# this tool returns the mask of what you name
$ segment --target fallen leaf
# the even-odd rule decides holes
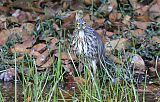
[[[111,54],[110,56],[109,54],[109,58],[113,60],[113,62],[114,62],[118,64],[123,64],[123,63],[120,59],[115,56]]]
[[[69,64],[65,64],[67,65],[62,65],[65,71],[69,73],[71,75],[75,74],[74,73],[74,70],[73,65]]]
[[[75,19],[76,12],[74,11],[69,13],[66,15],[62,17],[64,18],[62,18],[64,23],[62,25],[63,28],[69,27],[72,23],[73,25],[73,22]]]
[[[87,25],[92,26],[93,25],[93,21],[90,19],[90,15],[88,14],[86,14],[83,18]]]
[[[32,49],[31,49],[28,55],[31,57],[34,56],[36,58],[42,54],[40,53],[39,52]]]
[[[157,60],[152,60],[150,61],[146,61],[147,65],[151,66],[149,67],[154,67],[155,68],[156,67],[159,72],[160,70],[160,60],[155,61]]]
[[[114,32],[112,32],[106,31],[106,34],[108,37],[112,37],[114,34]]]
[[[160,88],[156,94],[156,97],[160,98]]]
[[[131,16],[126,15],[123,19],[122,23],[123,21],[123,25],[124,24],[129,26],[130,24],[130,22]]]
[[[139,8],[135,10],[135,13],[139,15],[147,15],[148,11],[149,7],[150,8],[147,4],[146,6],[142,6]]]
[[[126,49],[126,47],[127,47],[129,43],[128,39],[124,38],[120,38],[122,39],[111,40],[113,41],[106,42],[105,47],[106,45],[106,53],[110,53],[111,51],[115,49],[119,51],[119,50]]]
[[[34,36],[30,36],[27,40],[23,41],[24,42],[20,45],[24,47],[22,48],[31,48],[34,44],[36,41],[35,37]]]
[[[86,85],[84,84],[88,81],[84,79],[85,78],[79,77],[74,77],[75,82],[79,85]]]
[[[10,17],[7,17],[7,21],[10,23],[17,23],[18,24],[19,23],[17,18],[12,16],[8,16]]]
[[[0,12],[3,13],[1,12],[5,13],[9,13],[10,12],[10,8],[4,6],[0,6]]]
[[[0,31],[4,29],[7,29],[7,17],[3,16],[5,15],[0,15]]]
[[[157,36],[153,36],[152,39],[153,42],[160,44],[160,38]]]
[[[160,4],[156,3],[154,5],[153,4],[149,10],[149,15],[152,20],[155,21],[158,19],[156,18],[160,18],[159,15],[160,17]],[[158,0],[157,1],[158,3]]]
[[[20,14],[21,10],[19,9],[18,9],[11,15],[14,17],[18,17]]]
[[[151,20],[149,16],[147,15],[139,15],[141,16],[136,16],[136,20],[138,21],[145,22],[151,22]]]
[[[39,66],[43,65],[47,60],[49,56],[50,53],[49,50],[44,51],[41,55],[40,53],[39,57],[38,55],[36,61],[36,65]]]
[[[33,33],[35,26],[34,24],[30,23],[22,23],[21,27],[24,31],[28,32],[29,36],[30,35]]]
[[[50,57],[48,61],[44,63],[41,67],[43,68],[47,68],[52,67],[52,66],[54,63],[54,57]]]
[[[105,19],[103,18],[101,19],[99,19],[95,20],[95,23],[100,26],[104,25],[104,23]]]
[[[76,55],[72,54],[71,53],[71,58],[70,57],[68,54],[69,53],[63,52],[61,52],[61,59],[64,60],[70,60],[72,57],[73,60],[76,60],[77,59]],[[58,59],[58,55],[60,54],[56,53],[55,55]]]
[[[17,52],[22,53],[28,54],[30,51],[30,50],[25,48],[23,44],[17,44],[12,48],[11,47],[10,52],[13,53]]]
[[[145,70],[145,65],[144,61],[140,55],[136,54],[133,56],[131,63],[133,64],[134,71],[135,70],[141,72],[142,71],[143,73],[146,69]]]
[[[131,23],[133,24],[138,28],[145,30],[147,29],[147,28],[151,22],[145,22],[135,21]]]
[[[99,34],[99,35],[103,37],[105,35],[106,31],[105,29],[99,29],[95,31]]]
[[[18,61],[22,61],[24,59],[24,55],[17,57],[16,59],[17,63]]]
[[[56,31],[60,30],[59,26],[55,23],[53,23],[53,26]]]
[[[10,68],[5,71],[6,72],[1,73],[0,78],[0,80],[7,81],[13,80],[13,77],[15,77],[15,69],[11,68]]]
[[[63,9],[66,10],[70,5],[68,2],[64,1],[62,5]]]
[[[90,20],[90,15],[88,13],[82,18],[86,21],[90,21],[91,19]]]
[[[145,36],[145,31],[142,29],[135,29],[137,30],[132,30],[130,31],[132,35],[136,37]]]
[[[46,44],[42,43],[40,43],[35,45],[31,48],[34,49],[36,51],[40,52],[40,53],[44,51],[46,48]]]
[[[133,8],[133,10],[136,10],[142,7],[142,5],[137,2],[139,1],[135,0],[129,0],[129,1]]]
[[[100,13],[104,15],[105,16],[109,15],[109,13],[110,13],[114,10],[116,10],[117,6],[118,6],[116,1],[110,0],[108,2],[104,3],[101,4],[97,11],[99,12],[97,13]]]
[[[0,37],[1,35],[0,40],[0,45],[4,45],[8,39],[9,36],[11,36],[11,34],[9,30],[4,30],[0,31]]]
[[[51,41],[52,44],[54,45],[59,42],[59,39],[58,39],[54,37],[53,37]]]
[[[99,2],[99,0],[84,0],[84,4],[88,5],[92,5],[94,2],[94,4],[98,4]]]
[[[148,75],[149,73],[149,76],[153,78],[154,76],[155,78],[157,74],[156,73],[156,69],[154,67],[150,67],[149,70]]]
[[[103,42],[106,42],[107,41],[106,37],[105,33],[106,35],[106,30],[104,29],[98,29],[100,30],[96,30],[96,31],[100,36],[101,37]]]
[[[115,12],[114,12],[109,15],[109,19],[111,22],[115,22],[120,20],[122,16],[121,13]]]

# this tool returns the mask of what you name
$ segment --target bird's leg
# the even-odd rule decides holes
[[[96,64],[96,60],[92,60],[92,64],[94,76],[96,74],[96,70],[97,68]]]

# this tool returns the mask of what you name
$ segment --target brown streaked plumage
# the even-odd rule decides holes
[[[84,57],[85,58],[92,63],[93,70],[94,74],[96,73],[96,69],[97,69],[96,63],[100,61],[104,55],[105,51],[104,45],[101,38],[95,30],[86,24],[84,20],[83,21],[82,16],[78,18],[76,18],[76,26],[74,31],[73,32],[73,41],[72,43],[74,47],[73,48],[73,49],[76,53],[78,55],[83,55]]]

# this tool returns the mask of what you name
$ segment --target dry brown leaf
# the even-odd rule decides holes
[[[102,39],[103,44],[104,43],[108,41],[109,41],[108,35],[107,37],[106,34],[106,30],[104,29],[98,29],[100,30],[96,30],[96,31],[100,36]]]
[[[24,59],[24,55],[18,57],[17,56],[16,61],[22,61]]]
[[[8,7],[0,6],[0,12],[7,13],[11,12],[10,11],[10,9]]]
[[[7,22],[7,17],[3,16],[5,15],[0,15],[0,31],[3,29],[7,29],[7,23],[6,20]]]
[[[149,16],[147,15],[139,15],[141,16],[137,16],[136,19],[138,21],[147,22],[151,22],[151,20]]]
[[[62,60],[62,64],[66,65],[70,63],[70,61],[68,60]]]
[[[154,60],[150,60],[152,61],[147,61],[147,64],[152,67],[157,67],[158,71],[160,71],[160,60],[156,61]]]
[[[69,7],[69,3],[65,1],[64,1],[62,6],[63,8],[63,10],[65,10]]]
[[[109,15],[109,19],[111,22],[115,22],[120,20],[122,16],[121,13],[115,12],[114,12]]]
[[[81,77],[74,77],[75,82],[79,85],[86,85],[84,84],[88,81],[86,80]]]
[[[135,30],[131,30],[132,35],[136,37],[145,36],[145,31],[142,29],[137,29]]]
[[[70,6],[71,9],[76,10],[80,10],[84,8],[85,6],[83,2],[77,2],[76,0],[72,0],[72,2]]]
[[[139,1],[135,0],[129,0],[129,1],[132,6],[134,10],[136,10],[142,7],[142,5],[137,2]]]
[[[157,0],[157,4],[160,5],[160,0]]]
[[[92,26],[93,25],[93,21],[90,19],[90,15],[88,14],[87,14],[83,17],[84,21],[88,24],[86,25]]]
[[[8,30],[2,30],[0,33],[1,38],[0,39],[0,45],[3,45],[5,42],[6,44],[6,42],[8,39],[9,36],[10,38],[11,34],[13,38],[15,35],[20,35],[18,36],[22,37],[23,41],[24,39],[27,40],[25,39],[30,40],[28,39],[32,37],[30,36],[32,31],[33,31],[33,29],[31,25],[32,25],[34,24],[29,25],[31,24],[25,24],[27,25],[23,24],[25,25],[19,28],[20,27],[16,27]]]
[[[97,4],[101,1],[97,0],[84,0],[84,4],[88,5]]]
[[[34,56],[36,58],[41,55],[38,51],[30,50],[29,55],[30,57]]]
[[[159,17],[160,19],[160,4],[159,3],[154,4],[149,10],[149,14],[150,18],[154,21],[157,21],[158,23],[157,19],[158,20]],[[156,1],[158,2],[158,0]],[[159,21],[160,21],[160,20],[159,19]]]
[[[104,23],[105,19],[103,18],[101,19],[99,19],[95,20],[95,23],[100,26],[104,25]]]
[[[30,12],[26,12],[22,11],[19,9],[17,9],[12,15],[12,16],[17,18],[20,23],[28,21],[33,21],[33,18],[31,13]]]
[[[54,57],[50,57],[52,58],[48,58],[50,59],[41,66],[43,68],[47,68],[52,67],[52,66],[54,62]]]
[[[12,47],[10,50],[11,53],[19,52],[20,53],[27,53],[27,55],[30,51],[30,50],[25,48],[23,44],[16,44],[13,49]]]
[[[24,31],[28,32],[29,36],[30,35],[33,33],[35,25],[31,23],[23,23],[21,26],[21,27]]]
[[[118,51],[123,49],[127,49],[125,48],[127,47],[129,43],[128,39],[124,38],[119,39],[113,40],[109,42],[106,42],[105,47],[106,45],[106,54],[110,54],[110,52],[114,49],[118,50]]]
[[[123,63],[120,59],[115,56],[111,54],[110,56],[109,54],[109,58],[113,60],[113,62],[114,62],[118,64],[123,64]]]
[[[123,19],[122,23],[123,21],[123,25],[124,24],[129,26],[130,24],[130,22],[131,16],[126,15]]]
[[[39,66],[43,65],[46,61],[47,60],[49,55],[49,51],[47,50],[45,51],[41,54],[39,54],[41,55],[37,57],[36,61],[36,65]]]
[[[135,70],[139,72],[143,72],[147,69],[145,69],[145,65],[144,61],[140,55],[136,54],[133,56],[131,63],[133,64],[134,71]]]
[[[160,38],[157,36],[153,36],[152,39],[153,42],[160,44]]]
[[[67,14],[67,15],[62,18],[64,23],[63,23],[62,27],[64,27],[65,28],[70,26],[75,19],[75,16],[76,12],[74,11]]]
[[[69,53],[63,52],[61,52],[61,59],[64,60],[70,60],[72,57],[73,60],[76,60],[77,59],[76,55],[72,54],[71,53],[71,58],[70,57],[68,54]],[[55,55],[58,59],[58,54],[60,53],[56,53]]]
[[[99,11],[97,12],[103,14],[103,16],[106,16],[114,10],[116,10],[118,5],[117,6],[117,2],[114,0],[109,0],[108,2],[104,3],[101,4],[97,11]]]
[[[156,74],[156,69],[154,67],[150,67],[149,69],[149,73],[148,71],[149,76],[154,77],[158,74]]]
[[[109,11],[116,10],[118,6],[118,5],[117,1],[113,0],[108,0],[109,7],[108,5],[108,7]]]
[[[6,5],[11,8],[17,7],[15,8],[20,8],[25,11],[34,12],[40,13],[44,14],[44,10],[40,9],[41,8],[36,8],[32,5],[30,5],[31,3],[30,4],[27,2],[19,0],[15,1],[9,5]]]
[[[0,33],[0,37],[1,35],[0,40],[0,45],[4,45],[8,39],[9,36],[11,36],[11,34],[9,30],[2,30]]]
[[[90,16],[91,15],[87,14],[82,18],[86,21],[90,21],[91,19],[90,20]]]
[[[40,43],[35,45],[31,48],[34,49],[35,51],[42,52],[46,49],[46,44],[42,43]]]
[[[99,29],[95,31],[97,32],[97,33],[102,36],[105,34],[106,30],[104,29]]]
[[[62,65],[65,71],[69,73],[71,76],[74,72],[74,70],[73,65],[69,64],[65,65]]]
[[[54,29],[58,31],[59,30],[60,30],[59,26],[55,23],[53,23],[53,25]]]
[[[149,25],[151,22],[145,22],[135,21],[131,23],[133,24],[138,28],[145,30],[146,30],[146,29]]]
[[[114,34],[114,32],[112,32],[106,31],[106,34],[108,37],[112,37]]]
[[[152,41],[157,43],[160,44],[160,40],[159,36],[153,36],[152,39]]]
[[[151,8],[147,5],[145,6],[143,6],[136,10],[135,9],[135,13],[137,13],[139,15],[146,15],[147,17],[148,13],[148,9]]]
[[[0,78],[0,80],[7,81],[13,80],[13,77],[15,77],[15,69],[11,68],[10,68],[6,70],[6,72],[1,73]]]
[[[30,39],[25,40],[22,44],[23,48],[31,48],[34,44],[36,41],[34,38],[35,37],[30,37]]]
[[[53,37],[51,41],[52,44],[54,45],[59,42],[59,39],[58,39],[54,37]]]

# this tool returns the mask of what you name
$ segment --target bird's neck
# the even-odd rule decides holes
[[[80,30],[79,32],[79,36],[80,38],[84,38],[85,34],[84,36],[84,30]]]

